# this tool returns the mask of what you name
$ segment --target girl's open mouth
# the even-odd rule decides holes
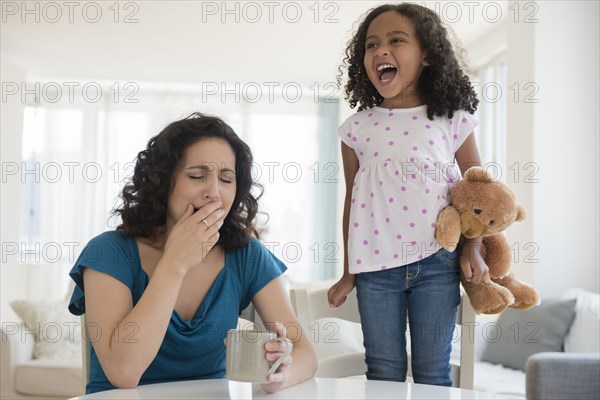
[[[394,66],[390,64],[382,64],[376,67],[377,71],[380,82],[384,84],[391,81],[395,76],[397,72],[397,68]]]

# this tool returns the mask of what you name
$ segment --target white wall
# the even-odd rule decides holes
[[[20,179],[8,174],[11,167],[16,163],[20,169],[21,159],[21,137],[23,122],[23,115],[24,105],[20,100],[20,96],[7,96],[0,104],[0,134],[2,169],[2,182],[0,215],[2,222],[1,227],[2,261],[0,269],[0,321],[14,321],[15,317],[8,304],[10,300],[21,297],[27,294],[27,269],[18,267],[18,256],[9,255],[14,247],[19,245],[19,217],[21,188],[20,187]],[[14,65],[2,62],[0,66],[0,80],[4,83],[25,81],[26,75],[25,70]]]
[[[535,105],[535,112],[533,116],[533,158],[539,166],[539,182],[533,186],[534,237],[540,248],[539,263],[534,269],[535,283],[549,296],[575,285],[594,291],[599,291],[598,221],[599,217],[599,170],[598,166],[599,128],[598,116],[599,64],[599,3],[595,1],[555,2],[540,2],[539,23],[534,24],[534,80],[540,86],[539,103]]]

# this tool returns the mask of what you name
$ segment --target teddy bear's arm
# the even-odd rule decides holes
[[[436,240],[440,243],[443,248],[449,251],[454,251],[459,241],[461,234],[461,225],[460,216],[457,210],[451,206],[447,206],[438,214],[436,223],[435,236]]]

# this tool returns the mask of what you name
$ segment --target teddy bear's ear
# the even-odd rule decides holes
[[[524,208],[520,205],[517,205],[517,215],[515,221],[520,221],[518,222],[525,220],[526,216],[526,212]]]
[[[486,170],[478,166],[475,166],[468,169],[465,173],[464,178],[472,182],[479,182],[488,183],[493,182],[492,177],[488,174]]]

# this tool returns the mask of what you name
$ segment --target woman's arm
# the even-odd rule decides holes
[[[460,263],[464,278],[468,282],[479,284],[484,276],[488,273],[488,268],[480,253],[480,247],[482,242],[482,238],[476,238],[472,239],[466,239],[461,252]],[[475,136],[471,133],[456,152],[455,157],[463,176],[468,169],[474,166],[481,166],[480,158],[476,143]]]
[[[281,278],[274,279],[258,292],[253,299],[253,303],[262,321],[267,325],[278,323],[278,327],[272,327],[281,336],[287,336],[293,343],[291,358],[283,362],[276,372],[269,377],[270,383],[261,385],[266,392],[274,392],[283,388],[291,386],[304,381],[314,376],[317,366],[316,354],[306,335],[297,319],[290,303],[289,298]],[[273,361],[277,358],[279,353],[284,352],[286,343],[267,343],[267,350],[276,353],[267,355],[269,361]]]
[[[179,222],[172,228],[163,253],[150,279],[148,285],[137,304],[133,307],[131,291],[124,284],[108,274],[88,268],[83,270],[87,324],[98,329],[98,336],[92,344],[105,374],[110,382],[118,388],[131,388],[137,386],[142,375],[156,356],[164,338],[183,280],[189,269],[201,262],[218,239],[218,230],[222,224],[223,211],[218,203],[211,203],[194,214],[191,205]],[[207,219],[210,226],[198,222]]]
[[[353,183],[359,168],[359,161],[354,150],[342,142],[341,147],[346,189],[343,214],[343,225],[344,267],[343,275],[339,281],[331,287],[328,293],[328,299],[330,304],[335,307],[342,305],[345,301],[348,293],[355,287],[355,276],[349,273],[348,252],[348,238],[349,218],[351,206],[352,193]]]

